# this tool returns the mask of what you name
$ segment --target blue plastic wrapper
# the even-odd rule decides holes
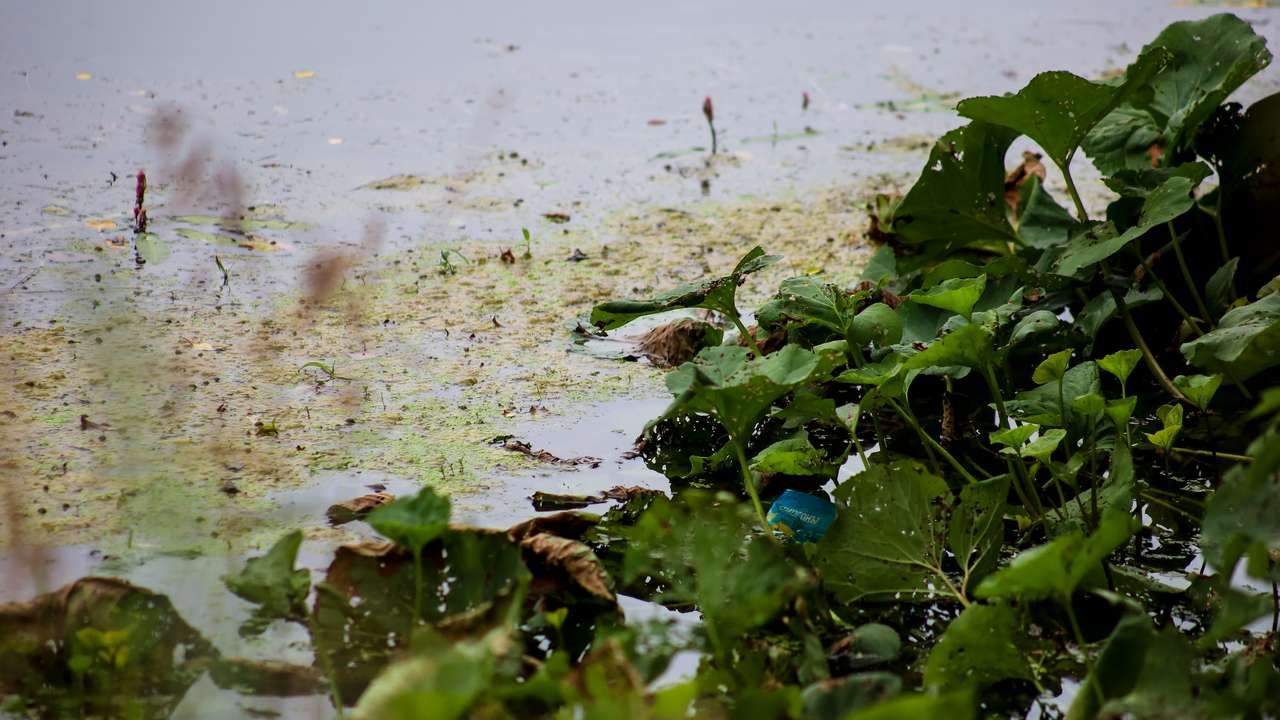
[[[778,533],[790,539],[800,542],[816,542],[826,533],[836,516],[836,508],[834,504],[824,499],[804,493],[788,489],[774,501],[767,515],[767,523]]]

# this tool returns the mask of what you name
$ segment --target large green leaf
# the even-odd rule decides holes
[[[959,366],[975,368],[981,368],[990,361],[992,349],[992,334],[979,324],[965,325],[933,342],[924,350],[908,358],[902,366],[902,370],[925,369],[942,366]]]
[[[1200,540],[1206,557],[1217,570],[1230,574],[1241,557],[1247,555],[1249,559],[1248,571],[1256,577],[1279,576],[1273,569],[1269,554],[1271,549],[1280,547],[1280,432],[1273,424],[1250,444],[1247,451],[1254,459],[1252,463],[1237,466],[1227,473],[1222,484],[1207,503]]]
[[[905,694],[847,715],[843,720],[901,720],[908,718],[915,720],[972,720],[976,715],[976,707],[972,691],[967,689],[943,693],[928,692]]]
[[[898,313],[884,303],[873,303],[862,310],[849,322],[848,339],[854,344],[860,346],[873,345],[877,347],[886,347],[900,341],[903,335],[903,323]]]
[[[792,322],[819,325],[842,335],[848,320],[845,316],[849,305],[849,300],[839,288],[830,284],[824,284],[812,277],[803,276],[786,279],[780,285],[776,296],[757,310],[755,319],[763,327],[772,327]]]
[[[1019,199],[1017,232],[1024,244],[1032,248],[1045,249],[1063,245],[1078,226],[1078,222],[1044,190],[1043,184],[1038,176],[1033,175],[1019,187]]]
[[[383,536],[417,553],[428,543],[440,536],[447,529],[450,516],[450,503],[447,497],[438,494],[427,486],[412,498],[401,498],[375,508],[365,520]]]
[[[1067,165],[1071,156],[1093,127],[1134,92],[1148,83],[1170,59],[1168,53],[1157,49],[1145,51],[1127,70],[1123,81],[1117,85],[1098,83],[1061,71],[1046,72],[1035,76],[1024,88],[1014,95],[965,99],[957,107],[957,112],[973,119],[1012,128],[1038,143],[1060,168]]]
[[[1166,180],[1144,199],[1138,222],[1123,232],[1118,232],[1112,223],[1097,224],[1072,238],[1053,264],[1053,272],[1070,277],[1083,268],[1094,265],[1110,257],[1152,229],[1161,226],[1188,211],[1195,205],[1191,193],[1196,183],[1188,177],[1174,176]]]
[[[951,493],[944,479],[927,472],[918,462],[902,461],[888,465],[875,465],[844,482],[834,493],[840,510],[836,521],[820,542],[815,564],[823,574],[826,586],[841,600],[849,603],[870,600],[930,601],[938,594],[930,587],[938,584],[938,574],[942,572],[943,544]]]
[[[1155,631],[1145,613],[1123,618],[1108,640],[1089,675],[1079,689],[1067,715],[1068,720],[1088,720],[1100,716],[1108,718],[1207,718],[1202,708],[1195,707],[1191,677],[1193,655],[1190,646],[1175,630]],[[1106,703],[1099,706],[1099,697]]]
[[[1181,346],[1181,351],[1190,363],[1222,374],[1235,381],[1245,380],[1280,363],[1280,293],[1272,293],[1248,305],[1231,310],[1222,317],[1216,329]]]
[[[843,720],[851,711],[871,705],[899,693],[901,689],[902,682],[898,675],[885,672],[868,672],[849,675],[838,679],[828,679],[809,686],[803,691],[804,717],[814,720]]]
[[[810,475],[823,475],[834,476],[842,458],[830,458],[824,452],[813,446],[806,432],[802,430],[794,436],[775,442],[759,452],[751,461],[751,468],[758,473],[767,474],[779,474],[805,476]]]
[[[817,353],[793,344],[762,358],[754,357],[749,349],[738,346],[713,347],[702,350],[695,358],[668,374],[666,380],[668,388],[676,397],[663,416],[692,412],[713,414],[733,437],[745,439],[761,416],[776,400],[813,376],[821,367]]]
[[[1112,174],[1127,169],[1138,170],[1151,167],[1152,159],[1148,150],[1154,145],[1158,146],[1161,139],[1161,130],[1148,112],[1123,104],[1097,124],[1082,143],[1082,148],[1101,172]]]
[[[1087,361],[1069,369],[1060,381],[1054,380],[1033,389],[1019,393],[1005,404],[1009,413],[1025,421],[1051,426],[1062,426],[1074,416],[1071,406],[1072,401],[1079,396],[1099,392],[1101,387],[1097,365],[1092,361]],[[1067,418],[1062,417],[1062,402],[1066,404]],[[1059,395],[1059,386],[1063,389]]]
[[[1127,168],[1138,169],[1152,166],[1147,149],[1154,144],[1175,153],[1189,146],[1196,132],[1226,98],[1247,79],[1269,64],[1271,57],[1264,40],[1243,20],[1231,14],[1218,14],[1201,20],[1172,23],[1143,50],[1144,54],[1160,47],[1173,53],[1170,64],[1150,81],[1151,96],[1119,107],[1105,119],[1083,143],[1085,150],[1105,175]]]
[[[771,620],[810,580],[810,575],[787,559],[779,542],[753,534],[754,518],[747,506],[719,496],[690,491],[681,496],[681,504],[659,499],[641,517],[634,527],[624,530],[627,540],[623,572],[624,585],[647,577],[661,581],[662,588],[657,599],[670,604],[696,604],[703,618],[710,649],[720,657],[727,657],[743,634]]]
[[[1009,477],[1003,475],[991,479],[965,485],[961,490],[958,504],[949,523],[948,534],[948,545],[962,573],[960,588],[966,591],[996,566],[1004,538],[1003,516],[1010,485]]]
[[[935,145],[920,177],[898,206],[892,228],[902,242],[918,248],[927,255],[942,254],[971,243],[981,241],[1017,241],[1017,236],[1008,222],[1004,198],[1004,155],[1017,133],[1006,128],[980,122],[974,122],[945,134]]]
[[[1036,310],[1025,316],[1015,325],[1007,343],[1005,347],[1013,347],[1031,337],[1056,329],[1060,323],[1059,319],[1053,312],[1046,310]]]
[[[1114,297],[1110,291],[1104,290],[1088,302],[1082,310],[1074,325],[1091,343],[1105,324],[1117,314],[1117,306]],[[1124,296],[1124,301],[1127,308],[1132,309],[1163,300],[1163,294],[1158,287],[1153,286],[1145,290],[1130,289]]]
[[[388,666],[360,697],[351,717],[356,719],[403,720],[425,717],[447,720],[466,717],[468,708],[495,685],[512,680],[518,667],[519,647],[509,636],[509,630],[499,627],[478,640],[451,642],[440,636],[422,633],[412,656]]]
[[[974,306],[981,297],[986,286],[986,275],[981,275],[970,278],[951,278],[925,289],[911,293],[908,298],[914,302],[946,310],[968,319]]]
[[[757,246],[747,253],[727,276],[683,285],[647,300],[620,300],[603,303],[594,307],[590,317],[591,323],[604,330],[615,329],[639,317],[656,313],[685,308],[705,308],[737,316],[736,291],[745,275],[756,272],[776,262],[780,257],[767,255]]]
[[[1146,198],[1162,184],[1172,177],[1184,177],[1197,184],[1213,174],[1213,170],[1204,162],[1194,161],[1184,163],[1175,167],[1145,167],[1141,169],[1129,169],[1119,171],[1104,180],[1105,184],[1112,190],[1122,196],[1133,198]]]
[[[1114,508],[1104,513],[1096,531],[1087,538],[1077,531],[1064,534],[1047,543],[1022,552],[1005,567],[984,579],[974,592],[980,598],[1018,600],[1054,599],[1066,603],[1077,587],[1092,575],[1101,575],[1100,562],[1133,534],[1134,528],[1133,520],[1126,511]]]
[[[973,575],[977,566],[989,566],[1002,539],[1000,521],[1007,484],[991,483],[961,496],[961,507],[953,511],[954,499],[945,481],[914,461],[902,460],[883,465],[875,465],[842,483],[834,493],[840,510],[835,523],[819,543],[815,564],[822,573],[826,587],[842,602],[877,601],[921,602],[962,591],[944,570],[944,549],[950,549],[960,561],[967,577]]]
[[[1232,296],[1234,279],[1239,262],[1239,257],[1233,257],[1215,271],[1206,283],[1205,298],[1209,310],[1212,315],[1217,316],[1225,312],[1233,300]]]
[[[332,668],[343,698],[354,698],[393,656],[405,651],[416,630],[427,624],[456,639],[480,636],[497,627],[509,628],[514,619],[513,609],[521,607],[530,578],[519,547],[502,531],[454,528],[446,530],[422,549],[422,562],[418,564],[410,553],[396,545],[372,543],[341,546],[335,553],[323,583],[317,584],[315,606],[309,627],[319,666]],[[418,607],[418,592],[424,593],[426,601]]]
[[[959,688],[977,685],[987,685],[1006,679],[1034,680],[1035,676],[1019,644],[1026,621],[1021,610],[1005,603],[971,605],[947,627],[945,632],[931,651],[924,672],[924,684],[929,687]]]
[[[1271,57],[1264,38],[1255,33],[1249,24],[1235,15],[1222,13],[1197,21],[1177,22],[1166,27],[1150,45],[1164,47],[1173,52],[1173,63],[1152,82],[1153,98],[1146,108],[1162,125],[1167,143],[1174,149],[1185,147],[1200,126],[1234,90],[1270,63]]]
[[[278,540],[265,555],[249,559],[239,572],[227,575],[222,579],[229,590],[238,596],[257,605],[254,616],[242,625],[240,631],[242,635],[260,635],[272,620],[306,617],[306,598],[310,589],[310,573],[305,569],[294,569],[296,557],[303,538],[302,530],[294,530]]]

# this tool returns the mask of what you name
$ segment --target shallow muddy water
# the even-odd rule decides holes
[[[744,289],[748,296],[789,273],[817,271],[848,279],[865,259],[863,204],[871,192],[908,184],[934,137],[958,123],[949,106],[961,96],[1006,91],[1048,67],[1095,75],[1124,66],[1146,40],[1172,20],[1215,13],[1216,6],[1163,1],[1002,3],[929,1],[901,7],[869,2],[764,3],[381,3],[368,7],[291,0],[268,3],[7,3],[0,7],[0,365],[0,460],[6,512],[0,514],[0,602],[24,600],[90,574],[118,576],[167,596],[181,615],[227,655],[307,663],[306,632],[279,623],[253,642],[236,634],[250,606],[224,590],[220,577],[294,527],[307,531],[300,564],[320,576],[337,545],[373,535],[359,521],[335,530],[324,521],[328,505],[379,488],[404,495],[429,482],[452,493],[456,521],[503,528],[532,515],[531,493],[591,494],[618,485],[666,488],[666,479],[624,456],[645,423],[666,406],[661,374],[652,367],[568,353],[573,319],[601,298],[637,294],[722,268],[755,242],[789,259]],[[210,717],[209,708],[252,706],[302,718],[330,714],[322,697],[239,703],[204,679],[193,685],[177,716]],[[565,468],[503,450],[490,441],[506,434],[559,457],[594,456],[599,466]],[[149,235],[136,238],[129,230],[137,169],[146,168]],[[701,101],[713,96],[722,155],[707,163]],[[1280,41],[1280,12],[1238,8],[1274,46]],[[1251,98],[1280,89],[1275,67],[1248,85]],[[628,614],[666,612],[627,601]]]

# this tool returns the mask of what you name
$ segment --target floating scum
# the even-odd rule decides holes
[[[664,375],[673,402],[645,428],[637,452],[671,481],[671,493],[635,493],[602,514],[572,511],[541,515],[502,532],[451,523],[451,504],[433,489],[381,505],[364,518],[385,539],[340,547],[318,583],[296,569],[297,534],[226,577],[228,588],[258,608],[246,634],[278,621],[305,626],[315,654],[306,671],[356,717],[561,717],[962,718],[1057,713],[1070,718],[1247,718],[1280,715],[1277,639],[1280,541],[1280,319],[1275,252],[1256,231],[1280,203],[1280,103],[1274,95],[1245,108],[1226,100],[1271,60],[1264,42],[1246,22],[1225,13],[1165,28],[1113,81],[1097,82],[1062,72],[1040,74],[1013,95],[962,100],[956,110],[969,121],[934,144],[918,181],[902,196],[877,199],[874,227],[881,244],[856,278],[795,272],[748,314],[738,293],[769,269],[810,267],[813,258],[781,260],[751,247],[722,274],[644,298],[596,302],[587,322],[606,335],[641,317],[706,311],[707,321],[735,329]],[[60,680],[17,692],[37,705],[117,701],[128,658],[107,648],[68,665]],[[1061,206],[1035,175],[1006,187],[1005,157],[1013,140],[1032,138],[1063,175],[1073,210]],[[1089,214],[1069,170],[1082,150],[1113,194],[1103,213]],[[691,629],[625,617],[623,596],[698,613]],[[85,637],[132,637],[133,625],[90,617]],[[680,652],[699,653],[696,671],[656,684]],[[10,642],[2,651],[27,663],[40,649]]]

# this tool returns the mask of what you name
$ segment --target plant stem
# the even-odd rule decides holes
[[[968,608],[971,603],[967,598],[962,588],[958,588],[940,568],[929,568],[939,577],[949,591],[961,604],[963,608]]]
[[[763,357],[764,353],[753,334],[750,333],[737,314],[729,314],[730,319],[737,329],[742,337],[746,339],[749,344],[750,349],[752,350],[756,357]]]
[[[1204,334],[1197,321],[1173,295],[1165,284],[1157,274],[1152,266],[1148,264],[1141,250],[1139,242],[1135,241],[1133,248],[1144,271],[1150,277],[1173,307],[1195,332],[1199,336]]]
[[[857,455],[865,470],[868,466],[867,459],[860,441],[857,435],[857,429],[856,424],[851,430],[852,443],[856,449]]]
[[[1158,505],[1187,519],[1193,523],[1198,523],[1200,518],[1182,509],[1171,503],[1149,494],[1143,493],[1141,496],[1142,500],[1152,504]]]
[[[1021,461],[1010,458],[1007,461],[1007,466],[1010,474],[1013,479],[1011,483],[1013,488],[1024,508],[1031,512],[1036,511],[1037,505],[1032,503],[1027,493],[1024,489],[1024,485],[1029,485],[1025,479],[1025,467],[1019,471],[1015,468],[1021,467]],[[1038,519],[1043,521],[1043,512],[1037,512]]]
[[[316,663],[320,665],[328,682],[330,699],[340,720],[344,717],[344,707],[336,672],[334,668],[330,651],[320,645],[320,638],[322,637],[316,624],[315,613],[309,613],[307,617],[307,626],[312,638],[315,639],[315,647],[313,651]]]
[[[1028,510],[1034,511],[1039,518],[1043,520],[1044,514],[1043,506],[1033,483],[1027,476],[1025,467],[1020,458],[1011,458],[1006,462],[1015,480],[1013,484],[1020,499]],[[998,383],[990,365],[984,365],[980,371],[986,383],[996,408],[1001,429],[1009,428],[1009,418]],[[1018,490],[1019,484],[1024,489]]]
[[[422,547],[414,547],[413,552],[415,575],[414,625],[421,621],[422,615],[423,582],[422,573]]]
[[[1224,227],[1222,220],[1222,199],[1225,191],[1219,184],[1215,200],[1215,212],[1209,213],[1213,218],[1223,264],[1229,263],[1230,255]],[[1230,283],[1231,298],[1233,302],[1238,298],[1233,277]],[[1219,178],[1223,175],[1219,169]]]
[[[749,467],[745,451],[741,443],[736,438],[731,437],[730,442],[733,447],[741,472],[744,484],[765,535],[771,538],[773,534],[769,532],[769,525],[755,483],[754,478]]]
[[[1244,455],[1207,450],[1192,449],[1174,446],[1170,448],[1171,452],[1199,456],[1228,460],[1245,463],[1253,463],[1254,457]]]
[[[1140,351],[1148,368],[1156,378],[1160,385],[1171,397],[1191,407],[1195,407],[1193,403],[1176,387],[1162,369],[1133,319],[1121,294],[1115,288],[1111,292],[1126,328],[1131,338]]]
[[[1072,199],[1076,209],[1077,217],[1080,222],[1088,222],[1089,219],[1069,169],[1069,166],[1074,155],[1074,149],[1067,157],[1064,163],[1058,166],[1064,178],[1069,194]]]
[[[1187,285],[1198,310],[1206,321],[1212,328],[1215,324],[1206,306],[1199,290],[1191,274],[1181,247],[1181,241],[1171,221],[1166,224],[1171,237],[1176,258],[1184,281]]]
[[[1073,634],[1082,653],[1086,653],[1086,665],[1088,669],[1088,674],[1095,682],[1090,683],[1093,688],[1100,707],[1105,705],[1105,698],[1099,683],[1100,679],[1094,672],[1092,660],[1087,656],[1086,643],[1072,605],[1071,598],[1067,597],[1063,604],[1066,610]]]
[[[1068,423],[1065,402],[1064,378],[1058,378],[1057,382],[1058,386],[1058,394],[1060,413],[1060,418],[1064,428],[1068,428],[1067,421]]]
[[[970,484],[979,482],[973,475],[969,473],[959,461],[944,447],[926,433],[912,413],[893,400],[889,399],[889,403],[915,430],[925,444],[927,449],[931,448],[936,451]],[[941,474],[940,469],[935,467],[935,472]],[[936,458],[934,462],[936,467]]]
[[[990,367],[985,365],[981,369],[981,373],[987,385],[992,398],[997,410],[1001,430],[1009,429],[1009,418],[998,383]]]
[[[942,475],[942,471],[930,442],[931,438],[924,431],[918,420],[910,410],[909,401],[902,406],[892,400],[886,398],[898,413],[916,432],[923,446],[933,472],[937,475]]]
[[[1280,628],[1280,586],[1275,579],[1271,583],[1273,606],[1273,612],[1271,632],[1274,636]]]

